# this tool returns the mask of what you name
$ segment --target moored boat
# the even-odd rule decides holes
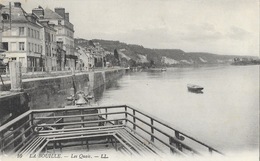
[[[196,91],[197,92],[203,90],[204,88],[200,86],[191,84],[187,84],[187,87],[189,91]]]

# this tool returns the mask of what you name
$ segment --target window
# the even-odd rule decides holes
[[[9,20],[10,15],[6,13],[4,13],[2,14],[3,20]]]
[[[33,52],[37,52],[37,45],[35,43],[35,51]]]
[[[7,51],[8,51],[8,42],[4,42],[2,43],[3,45],[3,49]]]
[[[28,50],[31,51],[31,43],[28,43]]]
[[[32,34],[32,38],[34,38],[34,30],[31,30]]]
[[[39,49],[40,51],[38,52],[42,53],[42,46],[40,44]]]
[[[33,29],[31,29],[31,37],[33,37]]]
[[[22,35],[24,35],[24,27],[19,27],[19,33],[20,37]]]
[[[62,34],[62,29],[58,29],[58,34]]]
[[[36,31],[35,29],[34,31],[34,35],[35,37],[33,38],[37,38]]]
[[[20,51],[24,51],[25,48],[24,43],[25,42],[19,42],[19,49]]]
[[[30,28],[28,28],[28,32],[27,34],[30,38]]]

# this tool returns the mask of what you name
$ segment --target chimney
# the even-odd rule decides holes
[[[69,22],[69,13],[65,13],[65,20]]]
[[[39,7],[32,10],[32,13],[36,14],[38,17],[43,18],[44,18],[44,10],[40,5]]]
[[[55,8],[55,12],[65,19],[65,8]]]
[[[21,8],[21,3],[19,2],[14,2],[14,7],[17,7]]]

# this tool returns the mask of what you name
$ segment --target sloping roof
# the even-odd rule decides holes
[[[11,17],[12,21],[27,22],[29,21],[26,16],[27,16],[27,14],[22,8],[18,7],[11,6]],[[9,6],[7,6],[2,9],[2,13],[7,13],[8,15],[10,11],[9,10]]]
[[[44,11],[44,18],[47,19],[63,19],[60,15],[48,8],[47,7]]]

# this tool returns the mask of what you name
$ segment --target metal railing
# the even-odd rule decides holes
[[[55,131],[60,131],[64,128],[72,127],[77,128],[83,128],[92,124],[98,124],[98,126],[103,126],[108,123],[114,125],[120,122],[127,128],[141,135],[145,133],[148,137],[144,138],[155,144],[159,143],[170,150],[171,152],[185,155],[188,152],[192,154],[200,154],[196,148],[190,146],[196,144],[197,144],[212,153],[214,152],[220,154],[224,154],[208,145],[174,128],[162,121],[142,111],[127,105],[116,105],[114,106],[86,107],[83,106],[79,107],[71,106],[71,107],[51,109],[31,110],[23,114],[4,125],[0,127],[0,143],[1,153],[14,153],[31,139],[38,135],[36,129],[43,128],[50,128]],[[188,145],[188,144],[183,141],[188,139],[194,143]],[[162,139],[166,137],[168,139]]]

